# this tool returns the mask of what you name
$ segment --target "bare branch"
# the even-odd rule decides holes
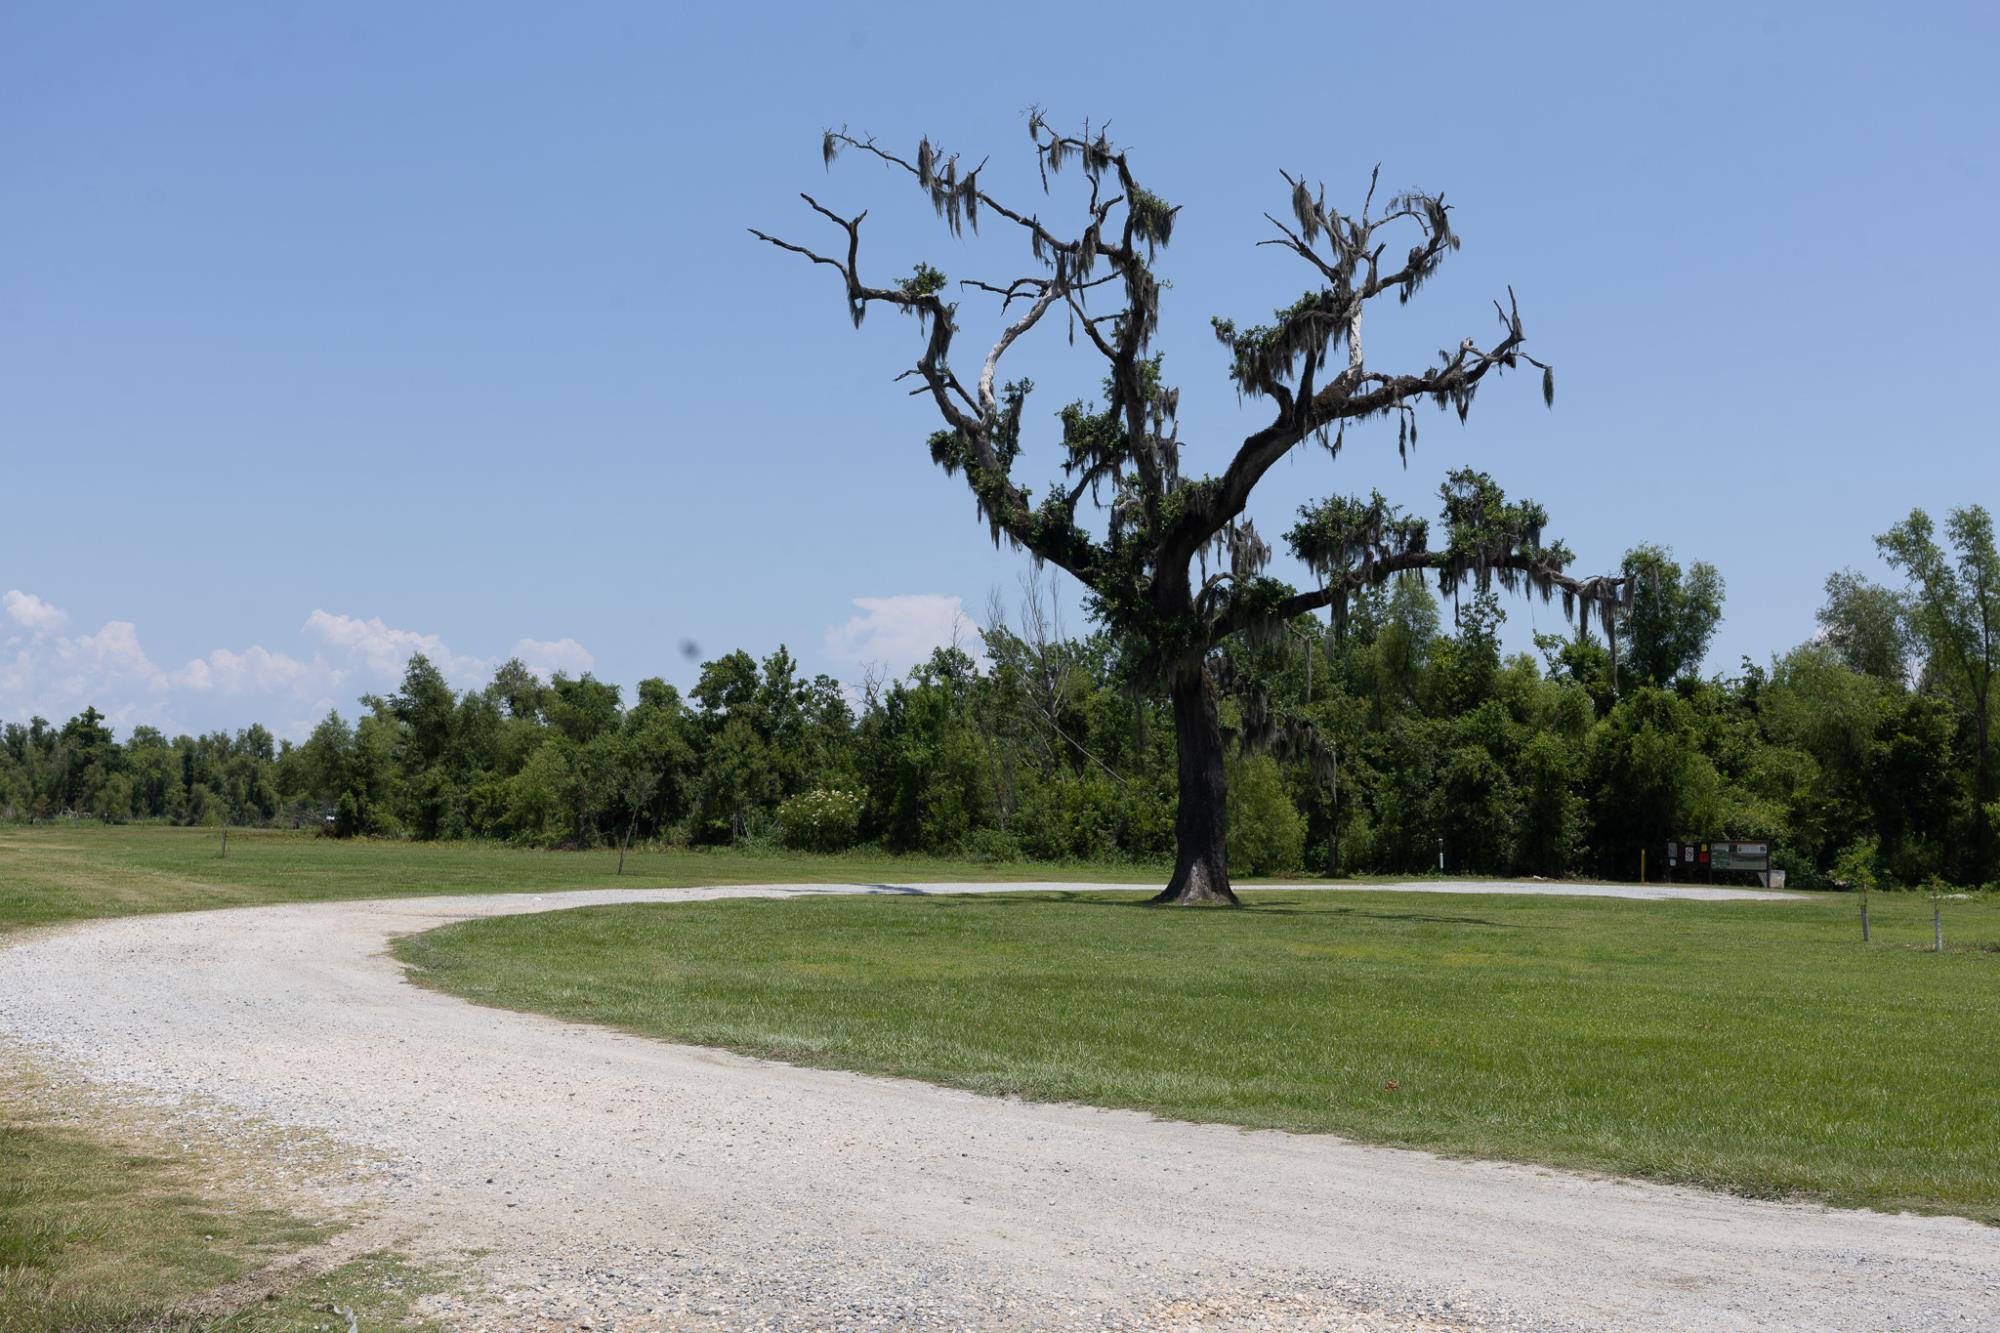
[[[1005,329],[988,354],[979,380],[978,393],[980,407],[990,421],[996,417],[999,409],[992,389],[999,360],[1014,341],[1038,322],[1060,293],[1058,284],[1048,283],[1023,317]]]

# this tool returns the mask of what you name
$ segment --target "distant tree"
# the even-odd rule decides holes
[[[185,795],[180,783],[179,763],[171,744],[157,728],[141,725],[133,729],[124,746],[126,765],[134,784],[134,811],[141,816],[170,817]]]
[[[1720,779],[1710,758],[1702,750],[1700,720],[1691,702],[1658,687],[1643,686],[1621,700],[1592,735],[1587,760],[1594,840],[1606,873],[1636,877],[1640,850],[1661,847],[1669,840],[1704,830],[1710,836],[1723,836]]]
[[[1894,706],[1878,725],[1867,786],[1882,863],[1901,884],[1917,884],[1946,870],[1945,850],[1956,809],[1963,809],[1963,788],[1958,778],[1954,711],[1947,700],[1926,692],[1896,695]]]
[[[691,696],[699,706],[697,721],[708,751],[698,780],[697,831],[708,841],[732,841],[761,826],[783,798],[803,791],[826,761],[824,726],[848,719],[844,706],[829,711],[828,691],[839,692],[831,681],[807,682],[799,680],[795,661],[782,645],[759,665],[748,653],[739,650],[704,664]]]
[[[83,713],[71,719],[60,731],[56,743],[61,765],[60,802],[65,809],[82,810],[94,808],[93,799],[98,788],[116,766],[118,760],[112,729],[104,724],[104,715],[93,707],[87,707]]]
[[[1684,572],[1666,548],[1648,544],[1633,548],[1623,559],[1622,572],[1626,581],[1626,604],[1617,619],[1618,637],[1615,648],[1621,693],[1646,684],[1666,686],[1699,670],[1722,617],[1724,583],[1713,565],[1696,561]]]
[[[1164,285],[1153,268],[1157,251],[1170,241],[1179,209],[1140,184],[1127,155],[1099,133],[1060,134],[1036,111],[1027,119],[1043,186],[1074,162],[1088,187],[1076,229],[1060,233],[1037,212],[1004,203],[981,184],[983,169],[922,140],[912,160],[842,131],[823,135],[824,163],[851,149],[909,176],[955,234],[995,218],[1025,239],[1037,270],[1024,276],[962,281],[958,290],[998,298],[1001,324],[988,349],[968,363],[953,360],[962,317],[943,273],[923,262],[885,286],[864,280],[858,255],[862,213],[849,218],[803,196],[841,235],[841,248],[828,255],[754,230],[752,235],[838,273],[851,319],[858,325],[871,305],[912,315],[927,342],[909,375],[944,420],[929,442],[934,462],[964,476],[992,535],[1068,572],[1091,590],[1093,614],[1130,648],[1138,674],[1164,683],[1172,708],[1179,760],[1175,871],[1158,901],[1229,902],[1225,749],[1209,655],[1223,640],[1326,607],[1340,613],[1357,590],[1408,571],[1432,571],[1445,588],[1500,581],[1608,607],[1616,581],[1571,579],[1561,544],[1543,545],[1541,508],[1507,501],[1487,477],[1459,473],[1448,491],[1446,540],[1433,546],[1427,524],[1403,518],[1378,497],[1310,506],[1289,542],[1322,583],[1302,593],[1262,574],[1271,550],[1244,516],[1252,492],[1271,468],[1309,440],[1338,455],[1347,423],[1394,417],[1402,451],[1415,441],[1417,406],[1428,403],[1464,418],[1487,377],[1526,364],[1542,370],[1544,397],[1553,401],[1553,371],[1524,351],[1525,333],[1514,301],[1497,307],[1502,332],[1487,347],[1464,337],[1431,368],[1393,374],[1369,367],[1363,352],[1364,311],[1384,296],[1407,302],[1460,244],[1441,195],[1401,193],[1377,210],[1373,180],[1358,211],[1342,214],[1303,179],[1285,175],[1291,216],[1269,242],[1305,262],[1313,286],[1265,325],[1214,321],[1236,393],[1271,404],[1271,420],[1242,440],[1220,476],[1184,476],[1176,421],[1179,399],[1152,347]],[[1105,402],[1070,404],[1059,412],[1064,475],[1038,500],[1014,479],[1030,382],[1000,379],[1002,358],[1053,311],[1103,364]],[[1107,513],[1101,537],[1077,522],[1084,497]],[[1383,262],[1398,231],[1414,241],[1403,258]]]
[[[489,693],[468,690],[459,695],[451,723],[452,744],[445,759],[455,778],[469,781],[474,775],[493,769],[502,763],[503,735],[509,720],[502,705]]]
[[[1757,703],[1765,744],[1744,766],[1762,778],[1763,793],[1783,806],[1790,849],[1830,874],[1838,851],[1868,828],[1873,782],[1879,771],[1877,738],[1899,686],[1850,668],[1830,642],[1804,643],[1776,660]]]
[[[355,837],[368,831],[369,817],[364,796],[357,790],[351,789],[341,793],[336,800],[333,831],[335,836],[343,838]]]
[[[1442,641],[1433,657],[1435,705],[1442,713],[1455,714],[1472,710],[1492,696],[1501,666],[1498,632],[1506,617],[1495,596],[1483,592],[1458,614],[1458,633]]]
[[[1970,795],[1971,873],[1981,881],[1991,875],[1995,862],[1994,836],[1995,762],[1991,718],[1996,679],[2000,677],[2000,551],[1996,551],[1992,521],[1987,511],[1977,505],[1950,510],[1944,527],[1951,554],[1938,543],[1931,518],[1920,509],[1876,539],[1883,557],[1910,580],[1906,614],[1910,634],[1924,649],[1932,678],[1963,700],[1970,719],[1973,778]]]
[[[649,820],[655,831],[663,821],[684,817],[690,805],[697,763],[693,732],[676,688],[658,678],[647,678],[637,686],[638,701],[626,714],[622,725],[629,771],[622,790],[631,806],[627,840],[641,819]]]
[[[736,650],[720,658],[702,664],[698,681],[690,696],[700,708],[706,725],[718,730],[728,717],[755,708],[759,683],[756,662],[747,652]]]
[[[310,798],[324,805],[332,805],[353,786],[355,778],[354,734],[336,711],[329,711],[328,715],[317,724],[299,750],[305,789]]]
[[[1523,868],[1540,876],[1559,877],[1572,868],[1583,833],[1583,802],[1574,789],[1577,758],[1573,749],[1557,732],[1545,730],[1534,735],[1523,747],[1520,759],[1521,818],[1516,852]]]
[[[1444,764],[1442,797],[1450,818],[1446,839],[1449,869],[1489,874],[1505,873],[1513,868],[1520,801],[1507,770],[1487,745],[1461,744],[1450,752]]]
[[[518,658],[512,658],[496,670],[493,680],[486,688],[486,693],[514,719],[535,719],[540,711],[545,688],[539,678]]]
[[[355,796],[355,806],[361,817],[356,832],[373,835],[394,835],[404,831],[399,811],[404,794],[404,771],[397,760],[402,746],[401,725],[393,714],[375,708],[360,719],[355,728],[349,773],[349,789]]]
[[[1543,655],[1549,679],[1578,687],[1590,700],[1596,713],[1608,712],[1615,702],[1615,692],[1609,652],[1604,644],[1590,634],[1587,625],[1580,625],[1574,634],[1536,633],[1535,645]]]
[[[574,680],[558,672],[551,681],[543,697],[543,710],[551,728],[568,740],[579,745],[617,729],[620,713],[620,690],[618,686],[597,680],[587,672]]]
[[[529,757],[527,762],[508,782],[506,822],[515,840],[533,845],[552,846],[564,840],[568,832],[567,818],[573,809],[577,783],[571,749],[557,737],[550,737]]]
[[[732,714],[709,739],[700,772],[696,809],[699,831],[705,841],[727,843],[741,840],[755,825],[759,815],[775,806],[782,793],[770,747],[747,717]]]
[[[204,784],[196,783],[189,792],[187,818],[189,823],[200,826],[217,827],[228,822],[228,805],[223,799]]]
[[[133,785],[129,776],[123,773],[116,773],[107,778],[97,790],[92,811],[108,822],[121,822],[131,816],[133,799]]]
[[[622,875],[627,852],[641,816],[660,787],[662,771],[634,746],[627,743],[619,747],[616,795],[627,807],[628,816],[623,835],[619,842],[619,856],[617,873]]]
[[[451,743],[451,725],[456,703],[454,693],[441,672],[424,654],[418,654],[409,659],[399,691],[384,701],[384,708],[405,727],[404,742],[399,759],[406,769],[416,772],[430,768],[443,758]]]
[[[861,737],[862,776],[871,802],[871,819],[892,848],[958,851],[971,831],[987,822],[991,814],[988,773],[971,703],[974,674],[972,659],[957,647],[940,647],[903,682],[897,682],[881,695],[876,713]]]
[[[1904,685],[1911,648],[1902,597],[1894,590],[1872,582],[1850,570],[1830,574],[1825,583],[1826,601],[1817,615],[1823,639],[1849,669],[1900,685]]]

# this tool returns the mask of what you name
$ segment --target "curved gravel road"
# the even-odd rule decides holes
[[[780,1328],[1853,1329],[2000,1329],[2000,1231],[1960,1220],[1835,1211],[1276,1133],[1157,1121],[1141,1114],[993,1099],[916,1083],[798,1068],[477,1006],[408,985],[383,948],[392,936],[472,917],[618,902],[885,890],[886,886],[760,888],[503,895],[280,906],[104,921],[26,937],[0,950],[0,1032],[93,1079],[173,1102],[211,1104],[347,1142],[388,1166],[327,1191],[484,1253],[477,1273],[494,1295],[442,1310],[459,1328]],[[1463,892],[1576,891],[1576,886],[1409,886]],[[1602,890],[1628,896],[1716,897],[1727,890]],[[926,886],[924,892],[1047,886]]]

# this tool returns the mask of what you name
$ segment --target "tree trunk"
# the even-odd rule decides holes
[[[1989,699],[1991,684],[1989,675],[1986,690],[1977,691],[1974,696],[1974,714],[1976,754],[1972,816],[1973,859],[1975,876],[1982,881],[1991,873],[1993,861],[1993,831],[1987,815],[1988,804],[1994,799],[1993,756]]]
[[[1179,787],[1176,823],[1177,859],[1171,882],[1152,902],[1180,904],[1237,904],[1227,876],[1227,797],[1224,749],[1213,687],[1202,664],[1198,661],[1177,671],[1170,688],[1176,730]]]
[[[1327,875],[1332,878],[1340,875],[1339,840],[1340,792],[1338,774],[1338,755],[1336,750],[1331,757],[1331,774],[1329,778],[1329,789],[1331,805],[1331,815],[1328,839]]]

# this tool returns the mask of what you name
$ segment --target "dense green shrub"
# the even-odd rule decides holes
[[[1228,845],[1229,868],[1233,874],[1268,875],[1296,871],[1302,863],[1306,822],[1288,798],[1278,766],[1267,754],[1236,761],[1229,776]]]
[[[1119,803],[1115,786],[1107,779],[1088,777],[1036,783],[1025,795],[1013,826],[1024,848],[1035,858],[1054,860],[1087,860],[1113,858],[1118,851]]]
[[[1020,840],[1008,831],[996,828],[980,828],[967,836],[961,849],[963,856],[972,861],[986,863],[1006,863],[1022,860],[1024,853]]]

